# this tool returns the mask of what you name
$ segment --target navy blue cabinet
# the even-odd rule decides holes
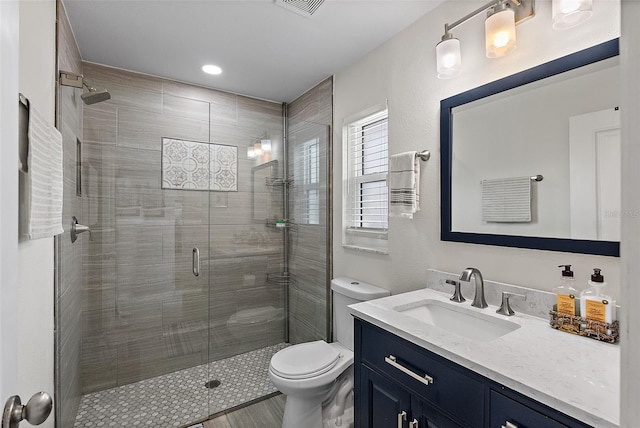
[[[355,389],[360,391],[367,405],[358,407],[359,411],[358,418],[361,422],[361,426],[365,426],[373,428],[386,428],[399,426],[398,421],[402,423],[407,420],[411,405],[410,398],[410,393],[403,388],[400,384],[392,381],[378,374],[374,371],[365,366],[361,369],[360,381]]]
[[[567,426],[542,413],[536,411],[524,405],[493,390],[490,393],[491,422],[490,426],[512,428],[512,427],[521,428],[566,428]]]
[[[355,319],[355,428],[562,428],[584,428],[588,426],[448,360],[369,323]]]
[[[412,394],[399,383],[375,372],[366,366],[361,367],[359,388],[360,398],[366,405],[356,406],[360,411],[357,418],[360,426],[375,428],[405,427],[414,428],[457,428],[461,426],[455,422],[430,403],[423,400],[420,396]]]

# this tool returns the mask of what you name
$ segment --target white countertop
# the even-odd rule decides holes
[[[494,305],[484,309],[470,307],[471,301],[453,303],[449,301],[449,295],[428,288],[356,304],[350,306],[352,314],[473,371],[579,420],[596,427],[619,427],[620,350],[618,345],[577,336],[553,329],[546,320],[518,313],[509,317],[496,314]],[[396,311],[391,308],[425,299],[436,300],[507,320],[519,324],[520,328],[488,342],[477,341],[453,334],[415,319]]]

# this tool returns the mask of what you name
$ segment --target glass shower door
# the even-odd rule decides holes
[[[55,238],[55,401],[56,426],[65,427],[73,427],[81,395],[79,378],[81,353],[81,323],[82,309],[81,305],[83,288],[82,279],[82,245],[85,239],[80,239],[74,243],[71,242],[70,227],[73,215],[82,220],[82,201],[78,194],[79,150],[82,133],[82,103],[80,97],[81,91],[76,88],[60,86],[58,128],[63,138],[63,222],[64,232]]]
[[[183,172],[190,177],[200,174],[200,181],[209,183],[209,122],[207,118],[187,118],[189,111],[178,112],[150,104],[149,98],[140,100],[136,91],[108,80],[113,76],[92,69],[93,84],[118,89],[108,101],[85,106],[80,97],[82,89],[60,86],[60,125],[64,140],[64,220],[70,225],[72,215],[92,230],[71,243],[68,232],[57,240],[56,346],[58,426],[65,428],[95,426],[104,421],[120,426],[150,425],[161,427],[183,426],[208,417],[207,364],[209,360],[209,190],[180,184]],[[169,103],[171,96],[157,97],[159,103]]]
[[[211,194],[211,218],[210,239],[211,247],[210,354],[209,374],[212,387],[209,391],[210,412],[214,414],[252,401],[277,391],[268,378],[268,369],[271,356],[285,345],[285,285],[278,281],[284,269],[283,229],[276,227],[276,219],[283,219],[283,161],[283,130],[282,107],[278,104],[238,96],[228,100],[227,106],[238,119],[231,122],[225,117],[220,117],[221,107],[211,103],[211,139],[220,155],[228,150],[229,145],[238,150],[230,165],[228,158],[217,155],[211,169],[212,180],[224,182],[229,170],[233,171],[236,185],[223,188],[217,187]],[[248,148],[253,152],[254,147],[265,148],[250,158]]]

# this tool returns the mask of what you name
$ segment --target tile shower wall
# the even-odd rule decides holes
[[[82,250],[87,240],[82,234],[77,242],[72,245],[68,231],[56,238],[56,289],[55,293],[56,339],[56,363],[55,398],[57,427],[72,427],[80,402],[81,388],[80,383],[82,288]],[[81,219],[81,199],[76,194],[76,146],[78,139],[82,139],[82,102],[80,98],[81,90],[68,87],[58,87],[58,116],[57,125],[63,137],[64,164],[63,215],[65,230],[73,215]],[[61,70],[70,71],[78,74],[82,74],[82,65],[79,52],[62,3],[58,1],[58,65]]]
[[[318,210],[317,223],[294,218],[297,228],[292,231],[290,241],[290,270],[296,280],[289,290],[290,307],[289,316],[290,343],[294,344],[307,341],[325,339],[327,335],[328,284],[330,280],[331,260],[327,252],[331,247],[328,237],[330,226],[330,220],[327,216],[327,206],[329,199],[327,164],[330,158],[331,135],[333,79],[329,78],[307,92],[288,106],[288,132],[290,171],[294,174],[296,162],[300,163],[298,147],[317,137],[319,145],[317,164],[318,172]],[[294,176],[294,186],[291,192],[290,205],[291,213],[305,212],[300,207],[307,197],[304,192],[304,187],[300,185],[301,177]]]
[[[246,158],[246,147],[265,135],[275,143],[271,159],[277,159],[282,146],[282,107],[278,104],[86,63],[83,74],[95,85],[107,88],[113,97],[109,101],[84,107],[83,208],[86,220],[93,230],[83,255],[82,342],[82,392],[87,393],[122,385],[282,342],[284,338],[283,291],[281,286],[266,284],[267,272],[280,272],[282,263],[282,238],[280,232],[253,220],[251,173],[257,161]],[[161,143],[163,137],[238,146],[237,192],[225,192],[161,189]],[[202,275],[195,277],[192,273],[191,257],[194,246],[200,249]]]

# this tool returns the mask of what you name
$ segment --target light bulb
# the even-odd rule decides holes
[[[498,33],[496,33],[493,37],[493,43],[492,41],[493,46],[498,47],[496,48],[501,48],[505,46],[509,43],[509,33],[506,31],[502,31]]]
[[[252,159],[256,157],[253,146],[249,146],[247,149],[247,158]]]
[[[263,152],[260,141],[253,144],[253,149],[255,156],[261,156]]]
[[[267,139],[263,139],[259,141],[261,142],[260,143],[262,151],[266,153],[270,153],[271,151],[271,140]]]
[[[214,75],[218,75],[222,73],[222,69],[218,66],[214,65],[204,65],[202,68],[203,71],[208,74]]]

